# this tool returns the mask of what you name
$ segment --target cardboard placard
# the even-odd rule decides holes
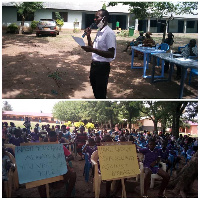
[[[137,157],[136,149],[135,145],[113,145],[109,146],[98,146],[98,153],[99,157],[100,167],[102,178],[102,180],[112,180],[133,177],[140,173],[139,168]]]
[[[27,183],[59,176],[64,174],[67,173],[67,166],[65,158],[62,144],[52,144],[48,143],[44,144],[37,143],[33,145],[21,146],[17,146],[15,149],[15,155],[17,167],[18,171],[19,181],[20,184]]]

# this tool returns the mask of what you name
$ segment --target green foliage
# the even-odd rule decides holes
[[[7,28],[8,29],[10,33],[18,33],[18,26],[14,23],[10,24]]]
[[[56,24],[60,27],[62,27],[64,24],[64,20],[63,19],[59,20],[61,19],[57,19],[56,22]]]
[[[118,35],[122,37],[128,37],[129,35],[129,31],[127,30],[122,30]]]
[[[43,8],[43,3],[41,2],[18,2],[16,3],[15,4],[16,8],[17,6],[17,10],[18,14],[22,16],[22,21],[25,21],[25,18],[29,15],[37,11],[38,10]]]
[[[95,127],[93,123],[88,122],[85,126],[87,129],[94,129]]]
[[[78,33],[79,31],[79,29],[78,28],[74,28],[73,31],[74,33]]]
[[[173,127],[176,121],[176,127],[179,126],[179,122],[184,113],[185,119],[189,119],[189,116],[196,117],[198,112],[198,107],[197,102],[169,101],[114,101],[61,101],[54,105],[53,112],[54,117],[61,121],[69,121],[76,122],[75,126],[79,127],[81,124],[84,125],[82,121],[86,120],[91,122],[87,124],[95,124],[96,122],[100,124],[104,124],[109,122],[111,127],[118,123],[124,123],[126,120],[129,124],[136,123],[142,116],[149,117],[154,123],[154,129],[156,132],[158,122],[162,123],[163,130],[167,127]]]
[[[54,79],[55,80],[60,80],[62,78],[59,76],[59,72],[57,71],[55,72],[54,72],[51,74],[47,76],[50,77]]]
[[[106,4],[104,3],[102,7],[102,9],[105,9],[106,11]]]
[[[64,24],[64,19],[61,17],[59,12],[55,12],[55,15],[57,19],[56,20],[56,24],[60,27],[62,27]]]
[[[39,21],[35,21],[35,20],[31,22],[31,26],[32,30],[35,30]]]
[[[198,2],[183,2],[179,3],[165,2],[120,2],[124,5],[129,5],[129,9],[130,13],[133,13],[137,19],[144,19],[150,17],[152,17],[161,18],[162,16],[171,15],[171,13],[178,14],[190,14],[194,13],[194,10],[198,11]],[[118,3],[114,2],[111,2],[107,5],[110,6],[116,6],[119,2]]]

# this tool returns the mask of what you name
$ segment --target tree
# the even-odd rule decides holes
[[[163,112],[162,107],[162,102],[160,101],[146,101],[144,102],[139,104],[139,107],[140,111],[150,118],[153,121],[154,125],[154,131],[157,132],[158,132],[157,123],[158,125],[159,120],[160,120],[163,113],[161,112]]]
[[[9,101],[3,101],[3,106],[2,111],[12,111],[13,110],[12,107],[8,102]]]
[[[178,194],[180,194],[182,198],[186,198],[187,197],[187,193],[192,189],[191,186],[192,186],[195,179],[198,178],[198,152],[196,152],[191,159],[181,170],[173,180],[171,180],[168,186],[169,188],[173,188],[173,193]]]
[[[152,18],[152,17],[157,18],[157,20],[161,19],[163,16],[167,16],[169,17],[167,21],[168,22],[163,25],[165,25],[165,28],[164,29],[166,30],[167,23],[172,19],[173,19],[173,15],[178,14],[178,15],[185,14],[193,14],[195,13],[193,12],[198,10],[198,2],[184,2],[178,3],[180,2],[175,3],[167,2],[120,2],[124,5],[129,5],[129,11],[135,15],[135,19],[139,19]],[[107,5],[110,6],[114,6],[118,4],[117,2],[111,2]],[[163,34],[163,41],[165,38],[165,33],[166,31],[164,31]]]
[[[55,12],[56,19],[56,23],[59,27],[59,30],[61,30],[61,28],[64,24],[64,19],[61,17],[59,12]]]
[[[17,2],[18,3],[15,3],[16,8],[17,6],[17,12],[22,18],[20,32],[21,34],[23,29],[24,23],[27,17],[31,14],[33,14],[38,10],[43,8],[43,3],[41,2]]]
[[[138,118],[139,114],[140,114],[138,104],[138,102],[130,101],[122,101],[124,102],[120,102],[120,104],[122,107],[123,118],[127,118],[128,120],[130,131],[131,133],[131,128],[132,120]]]
[[[180,118],[183,113],[185,109],[188,104],[188,102],[184,101],[172,101],[174,102],[169,102],[171,103],[172,119],[172,133],[177,139],[179,136],[180,120]]]
[[[71,121],[76,122],[74,121],[79,121],[81,120],[80,113],[82,109],[81,110],[81,106],[82,102],[80,101],[60,101],[54,105],[53,110],[52,112],[54,117],[61,121]]]

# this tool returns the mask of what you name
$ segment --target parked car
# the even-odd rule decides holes
[[[57,37],[55,36],[59,35],[59,30],[56,24],[56,21],[53,19],[40,19],[38,25],[37,23],[36,34],[37,37],[41,35],[52,35],[53,37]]]

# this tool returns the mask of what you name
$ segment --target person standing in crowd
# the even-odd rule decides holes
[[[101,9],[96,12],[94,21],[95,21],[99,30],[94,40],[94,42],[92,42],[90,34],[91,34],[91,28],[87,28],[85,31],[87,34],[88,46],[82,46],[81,48],[87,52],[92,52],[92,61],[90,71],[90,81],[93,91],[94,95],[96,99],[106,99],[107,90],[107,86],[109,77],[110,69],[110,62],[115,59],[116,53],[116,38],[115,34],[112,30],[108,25],[108,22],[109,14],[107,10]]]

